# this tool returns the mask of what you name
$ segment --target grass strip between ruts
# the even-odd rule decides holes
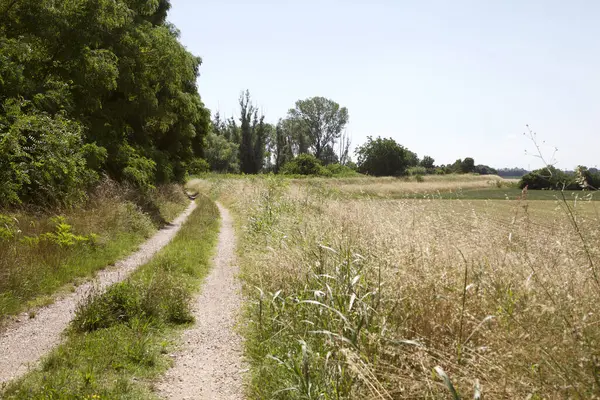
[[[112,286],[103,294],[92,294],[80,308],[66,333],[64,342],[44,358],[39,368],[7,386],[0,397],[7,399],[147,399],[156,397],[152,392],[152,382],[170,366],[170,359],[168,354],[182,328],[193,321],[189,303],[208,272],[219,229],[219,213],[215,204],[208,197],[200,196],[196,201],[198,206],[173,240],[149,262],[141,267],[126,281]]]

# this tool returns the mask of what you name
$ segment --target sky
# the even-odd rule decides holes
[[[420,156],[430,155],[440,164],[453,163],[457,158],[473,157],[476,163],[499,167],[522,167],[530,169],[542,166],[532,142],[524,134],[527,123],[535,133],[543,155],[560,169],[572,169],[579,164],[600,167],[600,0],[457,0],[291,1],[171,0],[169,19],[180,30],[182,44],[203,60],[198,85],[203,101],[213,114],[217,111],[227,117],[237,114],[239,93],[247,89],[267,120],[273,123],[284,117],[297,100],[317,96],[329,98],[348,108],[350,120],[346,130],[352,137],[353,148],[363,144],[368,136],[390,137]]]

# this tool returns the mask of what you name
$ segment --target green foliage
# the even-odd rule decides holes
[[[0,241],[6,241],[14,239],[16,235],[20,232],[18,228],[17,220],[13,217],[8,216],[0,214]]]
[[[29,244],[47,243],[59,246],[65,248],[71,247],[84,244],[88,244],[93,246],[97,244],[98,239],[98,235],[91,233],[87,235],[77,235],[72,232],[72,226],[68,224],[65,217],[61,216],[57,216],[49,220],[54,224],[55,232],[47,232],[35,237],[30,237],[28,236],[24,238]]]
[[[100,329],[106,329],[121,323],[129,323],[133,321],[143,319],[150,320],[156,323],[163,322],[180,324],[194,321],[189,306],[191,298],[184,282],[163,274],[147,283],[133,282],[124,282],[113,285],[105,293],[92,295],[77,311],[72,323],[73,328],[79,332],[90,332]]]
[[[421,166],[414,166],[416,167],[411,167],[406,170],[407,174],[411,176],[421,175],[425,175],[427,173],[427,169],[425,167]]]
[[[4,103],[4,115],[0,115],[0,176],[5,183],[0,188],[0,206],[7,206],[25,201],[45,206],[71,205],[82,199],[86,188],[97,181],[98,175],[87,166],[86,156],[94,156],[101,161],[102,151],[92,145],[83,146],[83,131],[80,124],[67,118],[61,113],[53,115],[39,111],[32,107],[30,102],[9,100]]]
[[[210,171],[210,164],[204,159],[200,158],[196,158],[190,162],[187,169],[189,174],[194,175],[205,173]]]
[[[575,172],[576,175],[575,179],[578,184],[582,188],[590,190],[600,190],[600,172],[596,169],[589,169],[584,166],[578,166]]]
[[[432,170],[435,166],[435,161],[432,157],[428,156],[424,156],[420,163],[420,165],[428,170]]]
[[[239,145],[239,151],[240,169],[242,173],[251,174],[255,174],[261,171],[264,164],[265,152],[265,148],[268,132],[267,124],[264,121],[264,116],[258,116],[258,109],[251,103],[249,91],[247,91],[241,95],[239,100],[240,110],[240,127],[241,139]]]
[[[461,161],[460,172],[465,173],[470,173],[475,172],[475,163],[473,158],[468,157]]]
[[[357,176],[361,175],[357,173],[356,170],[347,165],[343,165],[336,163],[334,164],[329,164],[324,167],[329,171],[332,176],[339,177],[347,177]]]
[[[124,180],[132,184],[139,189],[146,191],[154,187],[153,184],[156,171],[156,163],[152,160],[139,154],[138,151],[128,144],[126,144],[120,147],[118,155],[118,161],[122,168],[122,176]]]
[[[495,175],[497,174],[497,170],[486,165],[476,165],[473,170],[473,172],[482,175]]]
[[[331,154],[336,141],[339,139],[344,128],[348,122],[348,110],[332,100],[321,97],[314,97],[304,100],[300,100],[296,102],[296,108],[289,110],[288,116],[298,128],[299,126],[299,139],[302,141],[306,140],[308,145],[302,144],[299,152],[303,153],[310,149],[316,158],[326,163],[331,163]]]
[[[314,155],[310,154],[301,154],[295,158],[284,165],[281,170],[281,173],[289,175],[301,175],[324,176],[330,175],[330,173],[327,169],[323,167],[321,163]]]
[[[210,117],[197,92],[196,80],[201,60],[188,52],[178,41],[178,31],[165,20],[170,4],[168,0],[146,2],[121,0],[77,1],[22,0],[6,2],[2,9],[0,38],[0,180],[8,183],[0,188],[0,207],[25,202],[43,206],[72,205],[81,200],[86,189],[103,173],[147,189],[158,183],[184,180],[187,164],[202,154]],[[123,156],[123,147],[135,149]]]
[[[519,187],[522,189],[526,187],[533,190],[541,189],[560,190],[566,189],[569,190],[578,190],[582,188],[575,178],[574,176],[570,176],[552,166],[548,166],[531,172],[522,177],[519,183]]]
[[[396,176],[405,174],[406,170],[410,165],[411,154],[402,146],[390,138],[390,139],[378,137],[376,140],[369,136],[366,143],[356,149],[356,153],[358,157],[358,171],[365,174],[377,176]]]

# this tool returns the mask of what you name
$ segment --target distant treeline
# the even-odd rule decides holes
[[[497,173],[496,174],[502,177],[507,178],[511,177],[515,178],[519,178],[525,175],[531,171],[521,168],[516,167],[514,168],[505,168],[497,169]]]

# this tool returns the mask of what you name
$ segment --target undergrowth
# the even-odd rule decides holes
[[[126,281],[113,285],[104,294],[92,293],[78,310],[66,334],[66,341],[44,359],[40,368],[10,384],[0,396],[6,399],[149,399],[157,397],[152,392],[152,380],[169,367],[170,360],[167,355],[181,328],[194,320],[189,307],[191,296],[207,273],[218,231],[218,210],[211,200],[203,196],[196,199],[198,206],[170,244],[163,249],[148,263],[142,266]]]
[[[172,185],[160,187],[144,196],[111,181],[105,181],[90,197],[85,207],[49,210],[17,209],[0,211],[0,321],[5,317],[51,301],[52,295],[61,289],[68,289],[65,285],[77,283],[129,253],[145,239],[152,235],[160,225],[159,220],[173,220],[189,203],[180,186]],[[157,217],[145,211],[139,203],[142,196],[148,204],[154,204]]]

